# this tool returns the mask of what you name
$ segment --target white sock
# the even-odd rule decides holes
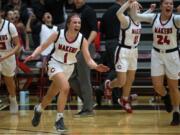
[[[173,112],[180,112],[179,106],[173,106]]]
[[[37,107],[37,111],[40,112],[42,112],[44,110],[41,105],[40,103]]]
[[[15,102],[17,102],[16,97],[17,96],[11,97],[13,96],[9,96],[10,101]]]
[[[60,120],[59,119],[63,117],[63,113],[57,113],[56,117],[56,121]]]

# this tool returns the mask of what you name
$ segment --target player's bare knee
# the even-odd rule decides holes
[[[61,89],[64,95],[65,93],[67,95],[68,94],[70,89],[69,85],[67,86],[63,86]]]
[[[163,85],[155,84],[154,85],[154,89],[157,91],[159,91],[165,88],[164,87]]]
[[[52,99],[55,95],[55,94],[51,92],[52,93],[48,92],[50,93],[47,93],[45,97],[48,99]]]
[[[170,86],[172,87],[169,87],[169,90],[173,92],[179,92],[179,91],[178,87],[174,86]]]
[[[125,85],[125,80],[123,79],[117,79],[118,83],[118,87],[120,88]]]
[[[131,77],[130,77],[126,80],[129,81],[131,84],[135,79],[135,77],[133,76]]]

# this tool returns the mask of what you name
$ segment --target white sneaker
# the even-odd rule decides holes
[[[16,100],[10,98],[10,113],[13,114],[17,114],[18,112],[18,105]]]

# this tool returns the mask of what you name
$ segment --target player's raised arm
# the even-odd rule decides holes
[[[135,1],[136,2],[134,2],[131,4],[132,12],[133,15],[132,16],[134,20],[137,20],[141,22],[145,22],[152,23],[156,15],[157,14],[149,13],[144,14],[138,13],[139,5],[139,3]]]
[[[126,3],[121,6],[123,7],[120,7],[116,14],[117,16],[117,17],[121,23],[121,28],[123,28],[123,29],[128,27],[129,23],[129,18],[127,17],[126,16],[124,13],[129,7],[131,3],[131,1],[127,1]]]

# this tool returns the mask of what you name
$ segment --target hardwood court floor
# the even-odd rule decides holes
[[[57,133],[53,128],[53,126],[56,114],[56,110],[48,110],[44,111],[42,117],[40,125],[37,127],[31,127],[31,119],[34,111],[28,110],[21,110],[18,115],[11,115],[8,110],[0,111],[0,135],[4,134],[5,135],[51,135],[55,134],[66,135],[180,135],[180,126],[173,127],[169,125],[171,119],[171,115],[164,111],[156,110],[134,110],[133,114],[128,114],[121,110],[116,110],[110,109],[112,110],[95,110],[96,115],[94,117],[74,118],[73,115],[78,111],[74,110],[65,110],[65,123],[68,128],[68,132],[62,133]]]

